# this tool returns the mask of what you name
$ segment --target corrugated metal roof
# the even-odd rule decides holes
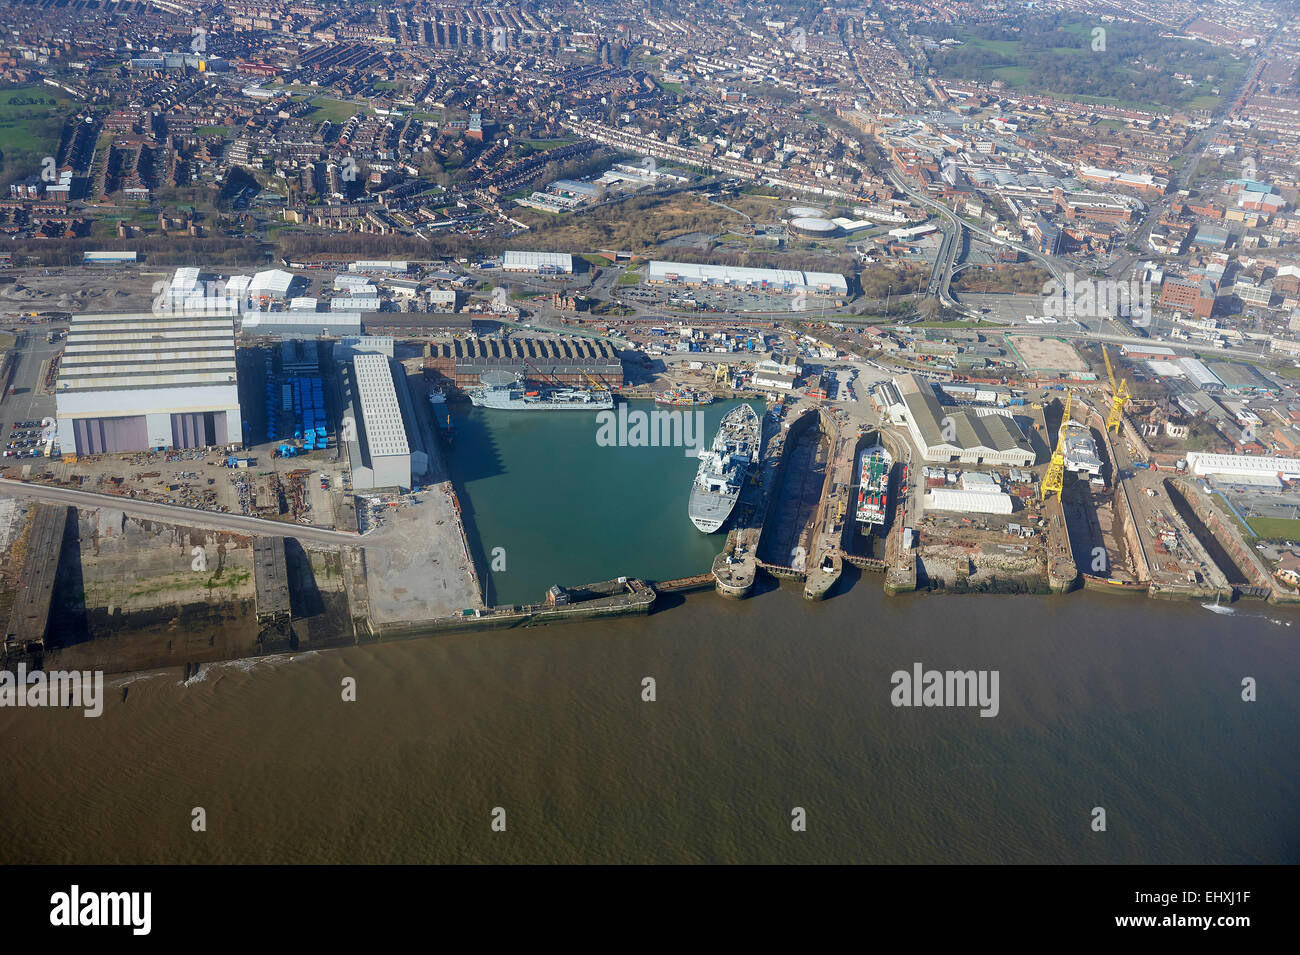
[[[379,457],[410,454],[410,450],[388,359],[383,354],[359,353],[353,359],[366,440],[371,457]]]
[[[146,313],[113,315],[79,315],[72,318],[56,387],[59,393],[229,384],[235,382],[236,372],[233,321],[232,317],[170,315],[162,317]]]

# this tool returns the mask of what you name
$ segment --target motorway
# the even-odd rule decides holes
[[[993,244],[1011,248],[1044,266],[1062,287],[1066,286],[1065,270],[1073,272],[1073,267],[1059,262],[1034,250],[1002,239],[982,228],[960,219],[944,205],[913,189],[893,170],[888,170],[887,175],[893,186],[923,206],[937,212],[945,218],[953,230],[952,236],[944,229],[945,238],[937,258],[928,295],[938,295],[942,304],[969,314],[969,310],[952,298],[949,288],[954,265],[955,252],[959,245],[960,230],[965,229]]]
[[[0,495],[79,507],[115,509],[134,516],[252,536],[284,537],[324,544],[343,545],[357,545],[363,538],[356,533],[331,530],[304,525],[138,500],[121,496],[0,479]]]

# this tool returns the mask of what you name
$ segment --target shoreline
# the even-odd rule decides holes
[[[711,574],[663,582],[664,588],[652,582],[639,582],[654,594],[652,599],[620,608],[584,608],[581,604],[569,610],[537,604],[526,610],[513,607],[472,617],[435,619],[399,626],[387,626],[372,634],[322,640],[298,647],[277,647],[262,653],[250,652],[196,661],[156,662],[132,668],[103,668],[107,681],[153,673],[164,674],[177,669],[184,675],[182,682],[197,678],[206,666],[261,661],[389,643],[433,638],[446,635],[463,635],[540,628],[553,624],[587,624],[610,617],[668,615],[711,589],[726,604],[732,599],[717,590]],[[944,585],[918,587],[912,594],[929,597],[1057,597],[1062,595],[1046,586],[1045,578],[1038,589],[1028,589],[1027,581],[1000,577],[991,584],[956,587]],[[1208,605],[1204,595],[1163,592],[1146,593],[1148,599]],[[1147,588],[1113,586],[1097,583],[1075,589],[1096,594],[1135,595]],[[803,585],[768,574],[774,585],[752,596],[764,597],[773,591],[801,592]],[[836,586],[825,598],[845,597],[867,572],[859,571],[860,577],[843,590]],[[1282,611],[1297,604],[1258,600],[1260,604]],[[662,593],[678,598],[671,606],[656,606]],[[1222,606],[1231,614],[1243,597]],[[51,648],[50,656],[55,664],[62,648]],[[897,594],[884,586],[881,591],[889,598]],[[113,636],[110,640],[131,639],[130,634]]]

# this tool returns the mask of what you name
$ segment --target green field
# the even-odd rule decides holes
[[[524,139],[511,140],[516,144],[525,144],[530,146],[539,151],[547,150],[564,146],[570,145],[578,141],[573,139],[548,139],[544,140]]]
[[[207,137],[223,137],[229,134],[231,128],[227,126],[199,126],[194,129],[196,135]]]
[[[931,64],[937,74],[987,82],[1000,81],[1012,88],[1084,102],[1162,112],[1213,107],[1221,98],[1210,90],[1229,88],[1250,62],[1236,51],[1189,44],[1168,34],[1161,25],[1112,22],[1103,27],[1077,14],[1051,18],[1029,11],[1011,21],[997,24],[969,22],[918,25],[917,33],[935,40],[954,39],[960,42],[932,51]],[[1172,78],[1176,72],[1198,77],[1194,87]]]
[[[317,97],[311,100],[312,109],[310,118],[314,121],[318,122],[327,120],[336,125],[344,124],[355,114],[368,112],[365,108],[356,104],[325,97]]]
[[[1281,518],[1268,518],[1255,516],[1248,519],[1256,535],[1261,539],[1270,540],[1295,540],[1300,539],[1300,520]]]
[[[635,273],[625,272],[618,277],[617,281],[617,285],[622,286],[633,286],[641,283],[641,276]]]
[[[50,87],[40,84],[0,88],[0,179],[10,182],[41,173],[43,159],[56,153],[66,116],[73,104],[72,100]]]

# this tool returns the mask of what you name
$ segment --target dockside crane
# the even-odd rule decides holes
[[[555,387],[564,387],[563,383],[552,375],[544,372],[526,357],[520,356],[526,366],[531,369],[538,375],[539,379]]]
[[[1047,472],[1040,486],[1040,499],[1045,503],[1050,493],[1055,493],[1059,501],[1063,491],[1065,464],[1065,446],[1067,429],[1071,418],[1072,393],[1067,391],[1063,414],[1058,432],[1056,443]]]
[[[1126,379],[1121,379],[1117,382],[1106,347],[1102,343],[1101,348],[1112,392],[1112,406],[1107,421],[1107,431],[1113,434],[1118,434],[1123,422],[1123,412],[1125,406],[1131,398]]]

